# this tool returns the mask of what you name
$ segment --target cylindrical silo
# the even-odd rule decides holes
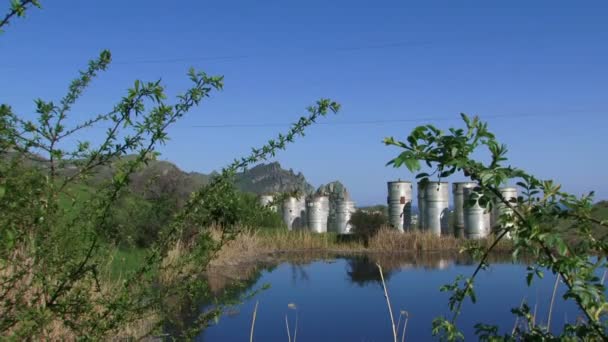
[[[284,222],[289,230],[300,229],[306,226],[306,208],[305,199],[303,198],[287,197],[283,203],[282,213]]]
[[[356,211],[354,202],[346,200],[340,200],[336,202],[336,218],[335,220],[336,230],[338,234],[350,234],[352,227],[350,223],[351,215]]]
[[[425,216],[426,215],[425,211],[426,203],[425,205],[424,188],[421,182],[418,182],[417,190],[418,208],[418,227],[421,231],[426,229]]]
[[[508,215],[512,215],[513,211],[508,206],[498,199],[496,199],[492,213],[492,218],[491,227],[496,228],[501,228],[497,226],[500,224],[499,220],[501,216]],[[505,187],[498,189],[503,197],[503,198],[510,202],[513,207],[517,205],[516,201],[518,196],[517,188],[513,187]],[[504,228],[510,227],[514,224],[510,223],[505,223]],[[510,237],[509,233],[506,237]]]
[[[262,195],[259,197],[259,201],[260,205],[264,206],[268,206],[269,205],[273,202],[274,198],[274,196],[273,195],[265,194],[266,195]],[[277,212],[277,206],[275,205],[273,205],[269,207],[272,211]]]
[[[454,205],[454,235],[457,237],[464,237],[464,215],[463,211],[464,207],[464,188],[469,188],[477,186],[477,183],[473,182],[454,182],[452,186]]]
[[[490,212],[485,208],[480,206],[477,201],[473,206],[465,205],[463,211],[465,236],[469,239],[480,239],[488,236],[490,229]],[[471,198],[477,198],[478,194],[475,192],[475,188],[464,188],[463,195],[464,202]]]
[[[428,182],[424,190],[425,216],[425,230],[437,236],[449,234],[449,184],[446,182]]]
[[[323,233],[327,232],[328,219],[329,213],[329,197],[322,195],[315,195],[306,200],[307,210],[307,219],[308,229],[313,232],[318,233]]]
[[[411,210],[412,186],[411,182],[401,181],[387,182],[388,188],[388,195],[387,202],[388,206],[389,224],[401,231],[407,230],[411,230]]]

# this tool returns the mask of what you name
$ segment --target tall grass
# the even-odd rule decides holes
[[[259,245],[262,250],[270,252],[285,251],[304,251],[308,250],[347,249],[357,248],[356,244],[339,244],[338,239],[336,234],[332,233],[319,234],[301,230],[290,231],[284,230],[272,230],[270,231],[262,231],[256,233],[259,240]]]
[[[117,248],[112,251],[106,276],[111,280],[118,280],[124,277],[128,273],[137,269],[142,265],[146,255],[146,250],[141,248]]]
[[[21,260],[20,263],[11,263],[6,267],[0,267],[0,284],[13,277],[19,277],[20,281],[12,283],[13,287],[4,292],[5,298],[0,304],[0,314],[6,314],[14,308],[7,304],[18,303],[24,307],[35,310],[35,306],[39,304],[38,310],[49,310],[46,306],[40,303],[44,301],[43,290],[40,284],[33,281],[35,277],[34,270],[30,267],[33,263],[33,257],[30,252],[22,249],[15,249],[11,258]],[[94,299],[111,298],[123,285],[126,273],[135,269],[143,260],[143,251],[134,249],[130,250],[116,249],[110,252],[111,256],[107,265],[100,265],[99,277],[95,279],[95,286],[89,286],[81,285],[73,287],[72,291],[83,293],[87,293]],[[133,320],[124,321],[120,329],[111,331],[109,337],[119,338],[127,336],[137,338],[148,336],[153,329],[158,325],[159,316],[153,309]],[[40,334],[46,340],[54,341],[65,340],[77,340],[80,336],[59,317],[53,317],[49,315],[47,324]],[[82,314],[78,319],[85,320],[93,319],[100,313],[101,307],[92,306],[87,313]],[[19,334],[19,330],[29,329],[23,326],[21,322],[17,322],[6,332]],[[14,265],[22,265],[20,269]]]
[[[409,255],[411,266],[439,267],[449,259],[455,256],[454,252],[471,243],[489,245],[493,241],[491,237],[486,240],[471,241],[452,237],[439,237],[418,232],[402,233],[386,228],[381,230],[367,242],[362,239],[353,238],[345,240],[335,234],[319,234],[305,231],[267,230],[245,229],[226,243],[205,268],[197,271],[205,274],[211,293],[220,293],[226,287],[249,279],[263,268],[281,261],[304,264],[319,259],[332,259],[339,255],[355,255],[363,253],[371,253],[371,257],[389,269],[403,267],[403,255]],[[191,242],[178,242],[168,254],[163,262],[163,272],[157,276],[162,284],[166,286],[178,280],[178,275],[172,273],[173,265],[186,251]],[[222,237],[219,229],[211,228],[212,237],[218,240]],[[498,250],[509,250],[510,242],[500,243]],[[199,265],[185,265],[194,272]],[[469,262],[465,254],[459,262]]]
[[[493,242],[493,237],[472,242],[471,241],[448,236],[439,237],[431,234],[420,232],[407,232],[403,233],[390,228],[386,227],[381,229],[373,236],[366,241],[353,236],[348,239],[341,239],[338,235],[331,233],[320,234],[299,230],[292,231],[282,230],[264,230],[246,229],[233,240],[226,244],[219,253],[217,258],[211,262],[212,266],[236,265],[243,262],[254,261],[254,257],[265,254],[281,252],[305,252],[312,251],[316,252],[349,253],[365,252],[394,253],[399,254],[404,253],[445,251],[450,252],[457,251],[471,243],[475,243],[487,246]],[[497,250],[509,250],[511,244],[507,241],[500,243]]]
[[[402,252],[452,250],[457,250],[463,246],[464,240],[449,236],[438,237],[432,234],[418,231],[402,233],[396,230],[385,227],[369,239],[368,249],[377,252]]]

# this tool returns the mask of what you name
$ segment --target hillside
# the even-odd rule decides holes
[[[154,160],[149,162],[147,166],[132,175],[130,187],[136,193],[143,195],[157,195],[161,193],[173,193],[185,199],[189,194],[202,186],[209,183],[210,179],[218,173],[205,174],[197,172],[185,172],[169,161]],[[296,173],[292,170],[283,169],[278,162],[262,163],[241,173],[237,173],[235,181],[236,185],[241,191],[259,194],[299,190],[307,194],[313,193],[315,189],[307,181],[302,173]],[[111,165],[96,168],[94,175],[87,180],[88,185],[95,186],[110,179],[118,164],[135,156],[127,156],[113,162]],[[32,155],[25,161],[29,165],[45,168],[49,166],[48,160],[36,155]],[[67,177],[75,172],[78,161],[67,164],[58,171]],[[2,155],[3,159],[9,159],[17,155],[10,152]]]
[[[594,205],[594,207],[592,210],[592,216],[596,218],[601,220],[605,220],[608,219],[608,201],[600,201]]]

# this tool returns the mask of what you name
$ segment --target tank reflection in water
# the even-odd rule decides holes
[[[449,294],[438,291],[441,286],[452,282],[458,274],[469,276],[477,265],[469,258],[439,253],[434,254],[392,255],[374,254],[348,258],[312,254],[283,256],[261,274],[249,290],[270,284],[270,288],[239,306],[238,314],[223,315],[218,322],[205,330],[197,339],[201,341],[248,341],[251,318],[255,302],[259,301],[255,330],[255,341],[287,341],[284,318],[287,313],[293,318],[288,303],[297,306],[299,318],[297,337],[302,341],[380,341],[393,340],[385,301],[376,262],[382,265],[394,311],[407,310],[410,314],[406,339],[413,341],[423,341],[432,340],[431,325],[433,318],[449,312],[447,308]],[[467,340],[476,340],[473,327],[477,323],[487,323],[498,324],[502,333],[512,330],[515,320],[509,309],[519,305],[524,297],[531,307],[537,306],[537,322],[546,322],[555,276],[546,271],[544,279],[536,280],[529,289],[525,283],[526,265],[511,263],[508,256],[495,255],[490,258],[492,265],[488,271],[481,273],[476,284],[477,304],[466,302],[458,322]],[[562,327],[565,321],[574,322],[579,314],[574,304],[558,300],[554,305],[552,319],[552,329],[556,331]],[[556,298],[561,298],[565,288],[560,287]]]

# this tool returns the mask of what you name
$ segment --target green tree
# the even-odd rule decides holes
[[[122,99],[108,112],[70,127],[66,124],[70,109],[97,75],[110,66],[110,51],[102,51],[70,85],[66,95],[57,102],[36,99],[36,121],[25,120],[6,104],[0,105],[0,306],[0,333],[14,339],[71,338],[99,339],[126,333],[125,326],[151,315],[156,317],[143,335],[154,333],[169,319],[176,298],[198,298],[209,290],[200,273],[226,242],[239,233],[243,222],[242,201],[232,179],[235,173],[282,150],[319,118],[339,109],[339,104],[326,99],[319,100],[289,131],[230,164],[206,186],[194,192],[175,214],[147,242],[146,255],[140,267],[127,273],[119,283],[109,283],[102,275],[113,254],[113,247],[107,243],[108,232],[116,232],[116,210],[134,198],[128,187],[133,174],[157,156],[156,147],[168,141],[167,129],[214,92],[223,89],[223,78],[192,70],[187,73],[192,85],[170,102],[160,81],[144,82],[137,80]],[[82,197],[82,184],[100,168],[117,160],[123,160],[114,166],[111,179]],[[88,129],[108,126],[104,140],[97,147],[85,141],[73,146],[62,143],[67,139],[85,136]],[[16,16],[23,16],[28,7],[40,5],[35,1],[12,1],[10,11],[0,23],[0,29]],[[185,332],[185,337],[195,333],[220,314],[220,307],[198,315],[192,330]],[[185,232],[190,232],[191,239],[182,254],[172,255],[171,250],[180,244]],[[215,239],[208,228],[213,225],[221,227],[221,239]],[[73,170],[67,176],[61,172],[68,164]],[[129,154],[136,157],[120,159]],[[136,214],[132,219],[143,219]]]
[[[353,228],[352,231],[353,233],[363,239],[364,244],[367,245],[370,238],[377,234],[380,229],[388,224],[387,216],[382,213],[374,212],[369,212],[361,210],[357,210],[351,217],[350,222]]]
[[[479,185],[476,189],[477,195],[469,200],[466,205],[478,204],[490,210],[499,203],[510,209],[500,217],[498,230],[493,244],[486,250],[473,246],[467,250],[479,259],[479,265],[470,277],[458,277],[453,284],[446,285],[441,290],[451,292],[449,306],[453,314],[451,318],[439,317],[433,323],[433,333],[446,340],[461,340],[463,336],[456,326],[456,321],[461,311],[462,303],[468,298],[475,303],[474,281],[479,272],[488,268],[487,258],[499,241],[509,234],[513,237],[513,258],[523,254],[533,256],[534,263],[528,267],[526,279],[528,285],[537,277],[542,277],[547,270],[559,276],[567,287],[564,298],[575,302],[586,318],[581,324],[565,324],[560,335],[554,336],[548,327],[541,324],[532,324],[532,316],[527,306],[515,308],[511,311],[529,324],[525,327],[518,327],[514,333],[500,336],[496,325],[476,324],[477,336],[483,340],[544,340],[563,339],[604,340],[608,338],[606,327],[608,308],[604,286],[597,273],[606,269],[606,254],[608,250],[608,235],[598,236],[593,234],[593,225],[608,227],[608,222],[592,218],[593,193],[580,197],[561,191],[561,187],[552,180],[541,180],[520,169],[507,164],[507,150],[477,117],[471,118],[463,114],[462,118],[465,124],[464,128],[450,128],[448,132],[444,132],[431,125],[416,127],[404,142],[390,137],[385,139],[383,143],[405,150],[388,163],[396,167],[406,166],[412,172],[419,172],[422,161],[433,170],[432,174],[418,173],[416,177],[424,182],[434,175],[441,178],[461,172]],[[523,190],[522,195],[515,199],[507,200],[500,194],[499,187],[508,183],[515,183]],[[565,230],[556,229],[556,223],[568,222]]]

